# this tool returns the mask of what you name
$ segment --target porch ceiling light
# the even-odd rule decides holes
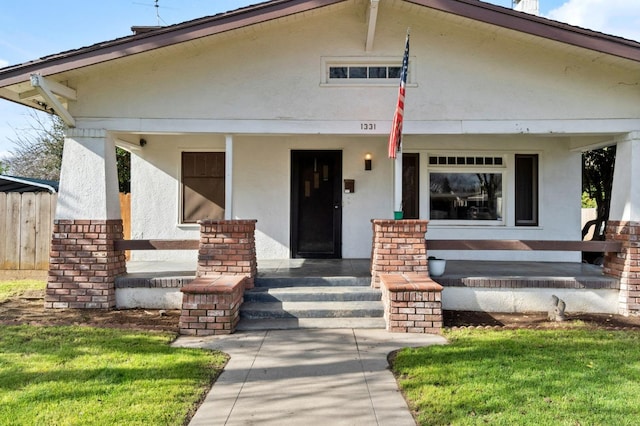
[[[366,153],[365,156],[364,164],[364,168],[367,172],[368,171],[372,170],[372,156],[370,153]]]

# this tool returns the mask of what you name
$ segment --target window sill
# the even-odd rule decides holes
[[[446,229],[484,229],[482,230],[491,229],[495,229],[497,228],[506,230],[531,231],[539,231],[544,229],[544,227],[539,225],[537,226],[523,226],[507,225],[503,223],[498,223],[494,222],[490,223],[470,223],[466,224],[462,223],[438,223],[438,220],[429,220],[428,224],[429,228]]]
[[[195,230],[200,228],[200,225],[196,223],[179,223],[175,225],[177,228],[187,230]]]
[[[320,87],[337,87],[341,88],[346,87],[399,87],[399,78],[397,81],[395,80],[392,82],[346,82],[324,82],[320,83]],[[406,84],[406,87],[418,87],[419,84],[413,83],[411,84]]]

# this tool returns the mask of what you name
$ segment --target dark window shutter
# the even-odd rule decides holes
[[[515,226],[538,226],[538,154],[515,154]]]
[[[187,223],[194,223],[202,219],[210,219],[219,220],[224,219],[225,201],[225,152],[183,152],[182,157],[182,222]]]

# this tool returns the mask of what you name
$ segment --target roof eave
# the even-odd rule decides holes
[[[0,88],[28,81],[32,73],[36,72],[44,76],[52,75],[133,55],[209,36],[218,34],[331,5],[348,0],[275,0],[229,12],[174,25],[139,35],[134,35],[46,57],[0,70]]]
[[[503,7],[494,5],[477,0],[403,0],[407,2],[486,23],[540,37],[630,60],[640,62],[640,43],[619,37],[585,29],[523,12],[516,11]]]
[[[57,190],[52,186],[47,184],[26,179],[22,179],[17,177],[5,175],[0,175],[0,179],[6,180],[12,182],[18,183],[23,185],[41,188],[46,190],[52,193],[57,193]]]

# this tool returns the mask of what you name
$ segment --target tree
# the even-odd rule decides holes
[[[131,154],[130,152],[116,146],[116,155],[118,175],[119,187],[119,191],[122,193],[130,193],[130,172]]]
[[[6,161],[6,165],[0,164],[0,173],[3,166],[7,167],[4,171],[16,176],[52,180],[59,180],[64,143],[64,133],[67,125],[56,115],[44,115],[40,113],[31,112],[31,128],[25,131],[17,132],[16,138],[11,140],[16,147]],[[117,147],[116,153],[119,187],[120,192],[130,192],[130,153]]]
[[[31,126],[28,130],[16,131],[16,138],[11,140],[16,147],[11,153],[10,157],[6,159],[6,165],[9,173],[16,176],[40,179],[59,180],[60,171],[64,141],[64,135],[65,125],[60,118],[54,115],[45,115],[40,113],[30,112]]]
[[[616,149],[615,145],[596,150],[585,152],[582,157],[583,163],[583,191],[587,193],[591,199],[595,200],[597,208],[597,218],[586,223],[582,231],[582,237],[584,238],[591,226],[595,226],[594,235],[593,240],[604,240],[605,225],[609,218]]]

